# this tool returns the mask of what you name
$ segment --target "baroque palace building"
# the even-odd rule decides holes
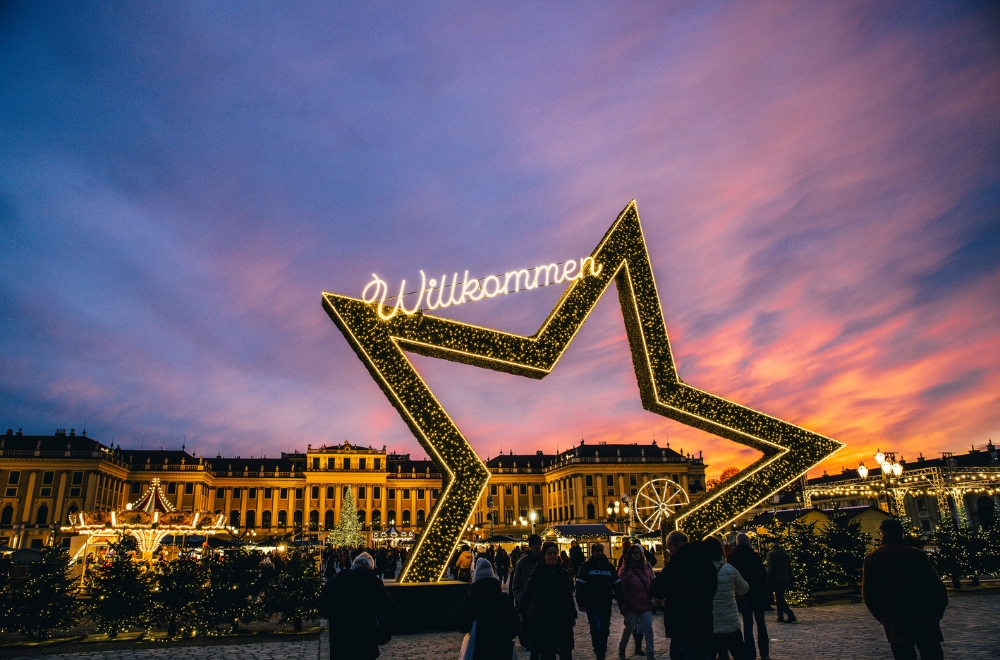
[[[61,529],[72,512],[121,509],[140,496],[155,478],[171,504],[182,511],[204,510],[225,513],[237,534],[263,538],[288,536],[322,541],[338,520],[348,485],[352,488],[360,520],[367,535],[391,526],[419,534],[440,492],[442,479],[433,462],[360,445],[308,446],[306,452],[282,453],[279,458],[197,457],[185,451],[112,448],[73,430],[60,429],[50,436],[24,435],[11,429],[0,440],[0,545],[37,548],[52,542],[70,547],[72,534]],[[485,461],[492,474],[488,489],[474,511],[469,538],[493,535],[522,536],[531,517],[538,530],[555,523],[605,523],[607,506],[625,495],[634,496],[644,483],[655,478],[669,478],[693,496],[704,490],[706,465],[701,457],[652,444],[580,444],[557,454],[505,454]]]

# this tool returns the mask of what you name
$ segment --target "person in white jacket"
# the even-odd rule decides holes
[[[747,660],[746,649],[741,630],[742,624],[735,596],[745,594],[749,589],[749,585],[742,577],[737,570],[726,562],[723,546],[720,540],[714,537],[707,537],[704,542],[713,558],[718,573],[718,587],[714,598],[713,615],[714,632],[713,657],[727,658],[730,653],[735,660]]]

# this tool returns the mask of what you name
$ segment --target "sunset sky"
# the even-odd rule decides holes
[[[847,443],[815,473],[855,465],[879,448],[916,458],[1000,440],[1000,17],[995,3],[918,3],[502,4],[295,4],[190,3],[114,4],[3,3],[0,22],[0,425],[33,434],[73,427],[107,443],[249,457],[344,441],[424,454],[319,303],[322,290],[358,296],[374,272],[389,282],[468,270],[471,278],[588,255],[629,199],[637,202],[680,375],[687,383]],[[610,289],[550,377],[537,381],[416,356],[415,364],[480,455],[562,449],[585,442],[657,442],[705,456],[711,474],[752,462],[756,453],[642,410],[616,294]],[[564,288],[555,286],[446,310],[454,318],[526,334],[534,333]]]

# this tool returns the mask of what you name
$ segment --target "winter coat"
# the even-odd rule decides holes
[[[746,602],[754,604],[763,603],[766,599],[767,572],[761,557],[748,545],[737,545],[727,559],[728,563],[739,572],[749,585],[749,589],[744,595],[736,597],[738,603]]]
[[[692,541],[681,546],[672,556],[651,586],[651,596],[664,599],[664,621],[665,633],[668,638],[687,643],[711,643],[713,639],[713,611],[714,597],[718,587],[718,578],[712,558],[706,545],[700,541]]]
[[[652,610],[650,586],[654,579],[653,571],[644,560],[639,567],[629,563],[623,564],[618,572],[624,597],[623,609],[629,613],[640,613]]]
[[[784,549],[778,547],[769,551],[766,558],[767,570],[767,581],[769,585],[779,588],[786,588],[792,584],[790,559]]]
[[[474,560],[472,552],[468,550],[462,552],[459,556],[456,561],[456,566],[459,570],[470,569],[472,565]]]
[[[576,582],[576,600],[581,610],[589,610],[599,613],[610,614],[612,599],[617,600],[620,604],[624,603],[624,597],[621,586],[621,580],[610,561],[603,554],[599,560],[593,557],[582,564],[578,572]]]
[[[520,602],[523,596],[524,591],[531,576],[535,570],[538,563],[538,558],[530,551],[523,554],[517,562],[511,584],[511,591],[516,602]]]
[[[573,630],[577,616],[577,611],[573,598],[571,577],[560,564],[548,566],[541,560],[529,579],[518,606],[518,611],[523,614],[529,614],[531,621],[531,651],[543,654],[572,649],[574,645]]]
[[[463,633],[471,632],[473,623],[477,621],[474,652],[474,660],[510,660],[512,656],[512,640],[518,631],[520,622],[511,597],[502,591],[499,581],[494,578],[479,579],[471,585],[468,595],[463,603],[458,620],[458,630]]]
[[[352,568],[338,573],[324,585],[320,599],[320,615],[329,620],[331,641],[331,658],[341,658],[353,660],[372,660],[380,655],[377,641],[378,631],[377,615],[387,618],[394,612],[394,605],[382,582],[373,571],[362,568]]]
[[[912,643],[918,640],[943,641],[939,625],[948,601],[946,589],[923,550],[898,542],[885,542],[866,556],[864,563],[863,584],[862,589],[864,602],[874,617],[883,625],[889,643]]]
[[[582,551],[579,546],[574,546],[570,548],[569,555],[573,570],[573,574],[577,575],[581,566],[582,566],[586,559]]]
[[[713,628],[715,633],[728,633],[740,630],[742,625],[736,599],[737,595],[746,594],[749,589],[749,584],[744,580],[736,569],[722,560],[718,560],[714,562],[716,568],[718,585],[713,602]]]

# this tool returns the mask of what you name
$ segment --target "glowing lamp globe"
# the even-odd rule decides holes
[[[869,470],[862,462],[857,469],[859,476],[863,479],[867,478]]]

